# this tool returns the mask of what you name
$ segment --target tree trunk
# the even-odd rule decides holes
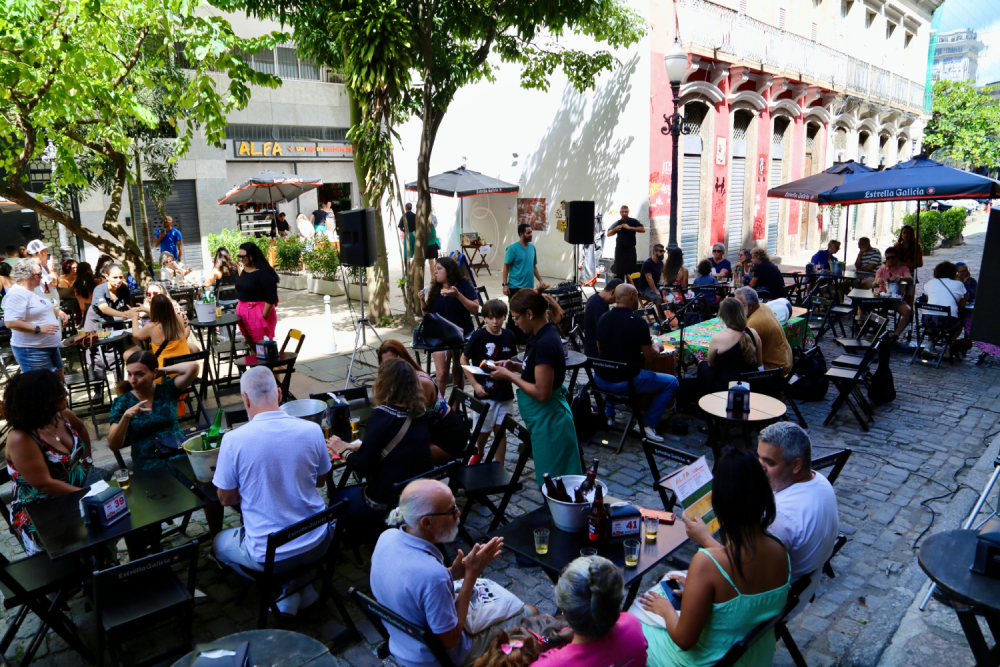
[[[376,239],[377,263],[371,269],[369,296],[369,312],[371,321],[377,325],[384,317],[390,316],[389,293],[389,275],[385,233],[380,205],[376,202]],[[363,208],[371,207],[372,203],[367,191],[367,171],[364,158],[359,149],[358,142],[354,141],[352,145],[354,153],[354,166]],[[361,122],[361,111],[360,106],[353,96],[349,96],[351,126],[356,128]]]
[[[135,162],[136,172],[137,194],[142,228],[143,244],[143,250],[146,263],[151,270],[154,264],[151,247],[152,240],[150,234],[144,194],[141,165],[140,152],[137,145],[135,151]]]

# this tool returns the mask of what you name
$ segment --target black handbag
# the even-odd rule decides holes
[[[158,458],[170,458],[183,452],[182,446],[183,444],[183,439],[177,435],[167,434],[161,434],[151,441],[154,447],[154,452]]]
[[[425,314],[420,326],[413,333],[413,346],[421,348],[442,348],[463,346],[465,342],[465,336],[462,328],[436,313]]]

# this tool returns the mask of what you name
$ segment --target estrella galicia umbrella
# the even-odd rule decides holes
[[[274,204],[292,200],[304,193],[322,185],[322,179],[295,174],[287,174],[265,170],[264,172],[235,187],[219,200],[219,205],[246,203],[250,202]]]
[[[429,177],[429,193],[460,198],[492,194],[515,193],[519,191],[519,185],[508,183],[481,173],[469,170],[463,165],[457,169]],[[405,186],[406,191],[417,191],[417,182],[413,181]],[[464,204],[461,213],[461,227],[464,232]]]
[[[824,171],[768,190],[767,197],[782,198],[820,204],[829,204],[832,196],[838,189],[875,171],[875,170],[860,163],[851,160],[846,162],[839,163]],[[847,250],[846,235],[845,231],[844,256],[846,262]],[[846,208],[844,218],[845,221],[848,217]],[[845,223],[845,230],[849,227]]]

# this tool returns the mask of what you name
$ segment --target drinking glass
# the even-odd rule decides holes
[[[119,469],[114,474],[114,478],[118,485],[122,490],[127,490],[129,487],[129,471],[126,469]]]
[[[537,554],[542,555],[547,554],[549,545],[550,530],[546,528],[539,528],[534,530],[535,549]]]
[[[585,557],[596,556],[598,553],[598,549],[591,547],[585,547],[580,550],[580,556]]]
[[[644,531],[646,539],[648,542],[656,541],[658,532],[659,520],[655,517],[648,516],[643,518]]]
[[[352,437],[356,438],[360,431],[360,417],[350,417],[350,424],[352,435]]]
[[[636,567],[638,563],[641,544],[639,540],[631,539],[624,541],[624,545],[625,563],[626,567]]]

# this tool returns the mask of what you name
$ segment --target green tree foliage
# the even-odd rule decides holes
[[[429,237],[430,219],[429,165],[438,129],[456,92],[466,85],[494,77],[489,55],[495,52],[501,61],[520,65],[522,87],[546,90],[553,71],[560,67],[580,92],[592,87],[598,75],[615,67],[615,57],[607,50],[586,51],[567,47],[560,39],[571,33],[584,34],[613,48],[625,48],[637,42],[645,32],[645,22],[619,0],[506,0],[502,2],[460,3],[431,0],[228,0],[254,14],[278,18],[293,24],[300,49],[344,73],[346,85],[357,105],[357,115],[352,114],[352,135],[356,161],[362,163],[372,201],[399,190],[392,180],[392,130],[412,112],[422,119],[417,173],[418,192],[416,246],[409,273],[409,303],[419,303],[416,294],[423,284],[424,251]]]
[[[122,191],[131,179],[130,162],[135,138],[146,132],[151,139],[162,134],[161,122],[166,121],[175,133],[172,160],[185,155],[196,127],[200,127],[208,144],[222,145],[229,111],[248,104],[251,84],[272,87],[280,85],[279,78],[254,71],[235,54],[238,47],[251,52],[283,42],[287,36],[277,32],[253,40],[238,39],[228,22],[217,16],[208,16],[199,0],[5,0],[0,25],[0,195],[61,223],[80,238],[121,261],[142,281],[148,276],[140,248],[118,221]],[[26,194],[21,175],[28,162],[37,158],[50,142],[57,154],[49,193],[63,201],[72,191],[104,190],[108,204],[100,234],[77,224],[65,205],[48,205]],[[164,74],[179,52],[192,67],[179,78]]]
[[[1000,165],[1000,106],[990,97],[977,91],[971,83],[963,81],[938,81],[934,86],[933,116],[924,131],[923,144],[924,150],[938,159],[943,159],[961,166]]]

